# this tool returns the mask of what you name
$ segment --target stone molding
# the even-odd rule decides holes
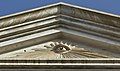
[[[96,11],[85,8],[73,6],[65,3],[57,3],[59,4],[54,4],[46,7],[35,9],[28,11],[27,11],[20,13],[8,16],[2,17],[0,19],[0,28],[4,28],[10,26],[23,23],[28,22],[34,20],[35,20],[46,17],[53,15],[57,15],[56,14],[58,15],[63,14],[61,15],[66,15],[81,19],[92,21],[97,23],[111,26],[116,27],[118,27],[119,29],[120,25],[120,16],[114,15],[107,13],[97,11],[96,13]]]
[[[119,32],[120,32],[118,28],[106,26],[107,25],[100,25],[94,22],[89,21],[76,18],[70,17],[71,16],[61,15],[53,15],[55,16],[51,16],[44,19],[44,18],[33,21],[27,23],[23,23],[20,25],[16,25],[12,27],[7,27],[6,29],[2,29],[0,33],[1,33],[0,36],[1,39],[0,40],[1,43],[0,47],[6,47],[5,48],[1,48],[1,50],[6,48],[7,47],[9,47],[10,48],[11,46],[8,42],[12,41],[9,39],[13,39],[13,41],[16,37],[17,38],[21,40],[17,40],[20,42],[21,41],[26,41],[27,44],[27,41],[25,40],[30,40],[32,39],[32,41],[36,40],[37,41],[36,37],[34,40],[33,40],[32,37],[28,39],[26,39],[24,40],[24,36],[29,36],[29,34],[33,35],[38,33],[39,34],[45,31],[48,31],[52,29],[55,29],[60,31],[61,35],[59,35],[59,37],[61,36],[65,36],[66,38],[70,38],[74,40],[73,36],[74,37],[77,37],[79,42],[80,39],[82,39],[81,42],[96,46],[102,47],[103,49],[113,51],[118,53],[120,52],[116,50],[120,50],[120,42],[119,37],[120,39],[119,35],[120,36]],[[14,40],[14,43],[12,47],[16,47],[17,49],[17,43],[19,44],[16,40],[15,42]],[[40,37],[40,35],[37,36]],[[21,42],[20,44],[22,43],[24,42]],[[26,45],[29,46],[29,44]],[[21,49],[21,44],[20,46]],[[18,37],[22,37],[20,38]],[[23,40],[22,38],[23,37]],[[24,43],[25,45],[25,42]]]
[[[29,59],[24,59],[26,60],[22,59],[13,59],[9,60],[5,59],[3,61],[3,59],[1,60],[0,58],[0,69],[9,69],[7,68],[11,69],[35,69],[33,68],[38,69],[60,69],[58,68],[63,69],[120,69],[120,64],[119,66],[120,60],[120,59],[113,58],[109,59],[103,58],[99,59],[101,58],[97,59],[99,58],[91,58],[87,59],[83,58],[83,59],[81,58],[79,59],[65,59],[57,60],[53,59],[49,60],[40,59],[42,60],[38,59],[33,59],[35,60],[31,59],[33,60]],[[24,65],[24,68],[23,67]]]
[[[56,38],[69,39],[77,41],[81,43],[86,43],[86,45],[97,47],[114,53],[120,53],[120,18],[119,16],[101,12],[88,9],[71,5],[63,3],[57,3],[59,4],[55,4],[48,6],[20,13],[8,16],[2,17],[0,19],[0,54],[2,54],[16,50],[39,44]],[[58,60],[43,60],[45,59],[40,60],[34,59],[36,60],[24,59],[26,60],[19,59],[13,60],[15,59],[10,60],[4,59],[0,59],[0,69],[5,68],[11,68],[15,69],[17,68],[21,69],[23,65],[26,69],[31,68],[48,68],[48,70],[51,66],[51,69],[61,68],[65,69],[66,68],[80,69],[79,68],[83,69],[87,68],[88,69],[111,69],[109,68],[116,69],[120,69],[120,64],[119,66],[120,61],[119,58],[110,58],[106,59],[78,59]],[[70,63],[73,65],[66,65],[63,63]],[[41,65],[41,61],[45,62],[46,64]],[[52,66],[46,63],[51,63],[55,66]],[[74,63],[77,61],[78,65]],[[59,65],[55,64],[56,63],[60,64]]]

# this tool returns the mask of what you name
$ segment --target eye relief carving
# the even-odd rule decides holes
[[[39,58],[43,59],[41,58],[46,59],[52,59],[67,58],[108,58],[109,56],[98,53],[93,51],[82,48],[79,46],[75,45],[71,44],[73,45],[67,43],[59,42],[50,42],[50,44],[48,43],[44,45],[45,48],[42,47],[44,46],[39,47],[41,46],[27,50],[23,50],[22,52],[17,52],[13,54],[6,57],[4,58]]]
[[[66,43],[67,44],[65,44],[61,42],[62,43],[56,42],[55,43],[51,43],[50,46],[46,46],[46,45],[43,47],[50,48],[52,49],[50,50],[56,53],[63,54],[61,53],[66,53],[70,51],[71,51],[71,46]]]
[[[83,48],[79,48],[75,46],[73,46],[69,44],[61,42],[53,42],[55,43],[51,43],[48,47],[48,45],[43,46],[45,47],[51,51],[55,52],[55,53],[59,54],[64,58],[83,58],[81,57],[85,58],[83,57],[94,58],[108,58],[108,56],[100,54],[86,50]]]

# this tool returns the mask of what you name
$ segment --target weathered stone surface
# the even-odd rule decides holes
[[[35,69],[38,70],[57,69],[71,69],[69,68],[76,69],[81,69],[85,71],[92,70],[103,69],[103,71],[105,70],[116,69],[111,71],[117,71],[115,70],[120,69],[120,22],[120,16],[115,15],[98,11],[93,10],[81,7],[71,5],[63,3],[58,3],[52,5],[27,11],[20,13],[8,16],[2,17],[0,17],[0,69],[4,70],[8,70],[8,69],[16,71],[18,68],[18,71],[22,69],[25,70],[31,69],[31,71]],[[71,47],[75,47],[76,48],[71,48]],[[44,47],[47,46],[46,48]],[[99,58],[104,58],[102,59]]]

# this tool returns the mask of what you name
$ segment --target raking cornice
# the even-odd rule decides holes
[[[10,26],[13,26],[14,25],[23,23],[39,19],[50,16],[55,15],[61,15],[59,14],[71,16],[73,17],[82,19],[91,21],[101,24],[109,25],[115,27],[120,27],[120,16],[107,13],[94,10],[86,8],[76,6],[64,3],[60,3],[62,2],[59,3],[50,5],[43,7],[38,8],[26,11],[19,13],[18,13],[11,15],[0,17],[0,29],[3,28]]]
[[[119,29],[111,27],[106,26],[104,25],[100,25],[96,23],[85,20],[80,19],[71,17],[66,15],[56,15],[52,16],[49,17],[45,18],[44,18],[37,20],[25,23],[20,24],[22,25],[17,25],[5,30],[1,30],[0,39],[1,37],[0,42],[1,51],[0,53],[8,52],[16,49],[20,49],[24,47],[28,47],[39,43],[44,41],[48,41],[52,39],[59,38],[67,38],[73,40],[82,42],[87,44],[96,46],[97,48],[98,46],[101,47],[103,49],[114,52],[120,53],[119,51],[115,51],[118,50],[120,50],[119,33]],[[48,39],[45,39],[46,38]],[[7,49],[8,48],[10,49]]]
[[[64,36],[68,38],[68,37],[74,40],[75,37],[79,37],[75,40],[80,40],[80,41],[88,44],[93,45],[99,46],[108,50],[120,53],[119,51],[115,51],[118,50],[120,50],[120,28],[119,30],[120,24],[120,17],[116,15],[111,14],[97,11],[85,8],[72,5],[64,3],[59,3],[51,5],[50,5],[23,12],[7,16],[1,17],[0,20],[0,45],[1,49],[6,49],[7,47],[12,48],[10,47],[20,48],[24,45],[20,45],[23,44],[26,46],[30,46],[36,44],[38,44],[39,40],[37,38],[41,39],[41,33],[49,31],[53,29],[60,31],[55,34],[58,34],[54,36],[57,38],[60,38],[57,36]],[[51,38],[53,32],[55,32],[54,30],[49,37]],[[28,41],[29,43],[31,39],[31,43],[28,44]],[[32,43],[35,39],[36,42]],[[24,39],[25,37],[30,37],[25,39]],[[38,36],[32,37],[35,35],[36,35]],[[4,51],[0,52],[3,53]],[[14,48],[11,49],[14,50]],[[8,51],[6,50],[5,50],[6,52]],[[17,45],[19,44],[20,46]],[[38,35],[36,34],[40,34]],[[13,41],[14,39],[14,43]],[[92,41],[94,42],[91,42]]]

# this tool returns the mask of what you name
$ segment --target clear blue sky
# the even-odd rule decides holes
[[[120,15],[120,0],[0,0],[0,16],[2,16],[14,13],[19,12],[26,10],[27,10],[39,7],[50,4],[56,3],[61,1],[64,2],[80,6],[85,7],[91,8],[94,9],[103,11],[111,13]]]

